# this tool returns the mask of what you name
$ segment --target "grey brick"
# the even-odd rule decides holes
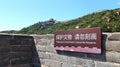
[[[46,59],[45,61],[45,65],[49,67],[61,67],[61,63],[57,61],[51,60]]]
[[[120,33],[113,33],[112,36],[109,37],[108,40],[116,41],[120,41]]]
[[[36,45],[36,48],[38,52],[46,52],[46,46]]]
[[[55,46],[54,45],[54,39],[47,39],[47,45]]]
[[[67,56],[55,54],[50,54],[50,59],[52,60],[56,60],[62,62],[67,62]]]
[[[106,50],[117,51],[119,51],[120,53],[120,41],[106,41]]]
[[[46,35],[30,35],[33,36],[34,39],[46,39]]]
[[[86,67],[94,67],[95,65],[93,60],[83,59],[78,59],[77,62],[78,64],[83,66]]]
[[[36,45],[42,45],[46,46],[47,44],[47,40],[45,39],[37,39],[37,41]]]
[[[0,37],[0,46],[4,46],[2,47],[7,46],[11,45],[10,44],[10,39],[3,38],[1,39]]]
[[[46,46],[46,52],[55,53],[56,53],[56,49],[55,51],[54,46]]]
[[[75,67],[83,67],[85,66],[78,65]]]
[[[78,58],[72,57],[68,57],[68,58],[67,62],[70,63],[78,65],[80,63],[77,63]]]
[[[75,65],[68,63],[63,63],[62,62],[61,67],[77,67]]]
[[[47,67],[49,66],[43,65],[40,66],[43,67]]]
[[[11,67],[32,67],[32,65],[30,64],[22,64],[18,65],[14,65]],[[9,67],[9,66],[8,65],[8,67]]]
[[[107,52],[106,55],[106,59],[109,63],[110,62],[120,63],[120,53],[116,52]]]
[[[49,54],[47,54],[44,52],[38,52],[39,58],[42,59],[49,59]]]
[[[107,62],[95,62],[95,67],[120,67],[120,64]]]
[[[41,59],[40,57],[39,61],[40,60],[41,65],[44,65],[45,63],[45,59]]]
[[[68,63],[76,64],[77,65],[81,65],[87,67],[94,67],[94,61],[92,60],[79,58],[72,57],[68,57]]]
[[[25,52],[31,52],[32,50],[32,46],[30,45],[15,45],[11,46],[11,51],[15,52],[19,51],[18,52],[20,51]]]

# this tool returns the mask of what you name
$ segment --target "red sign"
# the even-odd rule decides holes
[[[57,31],[55,32],[54,41],[54,46],[56,50],[71,51],[77,52],[92,53],[97,54],[101,54],[101,28],[88,28],[86,29],[82,29],[68,30],[63,30]]]

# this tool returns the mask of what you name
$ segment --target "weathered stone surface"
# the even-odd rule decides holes
[[[85,59],[72,57],[68,57],[68,63],[76,64],[77,65],[81,65],[87,67],[94,67],[94,61],[92,60]]]
[[[34,40],[33,37],[29,36],[18,36],[16,35],[12,37],[10,41],[10,45],[33,45],[34,44]]]
[[[9,60],[5,61],[0,61],[0,66],[3,67],[8,66],[10,64]]]
[[[42,52],[46,52],[46,46],[36,45],[36,47],[37,51]]]
[[[68,59],[67,58],[67,63],[76,64],[78,65],[80,63],[75,63],[77,62],[77,58],[73,57],[67,57]]]
[[[56,53],[56,49],[55,51],[54,46],[46,46],[46,52],[55,53]]]
[[[95,67],[120,67],[120,64],[107,62],[95,62]]]
[[[72,57],[68,57],[68,63],[76,64],[77,65],[81,65],[87,67],[94,67],[94,61],[92,60],[84,59]]]
[[[120,41],[107,41],[106,44],[106,50],[115,51],[119,51],[120,53]]]
[[[45,61],[45,65],[49,67],[61,67],[61,63],[57,61],[51,60],[46,59]]]
[[[50,59],[53,60],[59,61],[62,62],[67,62],[67,58],[68,60],[67,56],[54,54],[51,53],[50,55]]]
[[[68,57],[63,55],[64,56],[60,55],[59,56],[59,61],[62,62],[68,62],[67,59],[68,61]]]
[[[11,52],[9,55],[10,58],[14,58],[21,57],[29,57],[33,56],[32,53],[33,52]]]
[[[0,46],[4,46],[2,47],[6,46],[9,46],[10,44],[10,39],[0,38]]]
[[[77,67],[75,65],[68,63],[63,63],[62,62],[61,67]]]
[[[42,45],[46,46],[47,44],[47,40],[45,39],[37,39],[37,41],[36,45]]]
[[[54,47],[54,39],[51,39],[51,41],[50,45],[53,45]]]
[[[0,47],[0,53],[6,53],[10,52],[10,47]]]
[[[91,59],[95,61],[106,61],[106,51],[102,50],[102,53],[100,54],[86,54],[87,56],[86,60],[87,59]]]
[[[116,41],[120,41],[120,33],[113,33],[115,34],[111,34],[113,35],[109,37],[108,40]]]
[[[81,65],[85,67],[94,67],[94,65],[95,65],[93,60],[83,59],[78,59],[76,63],[79,65]]]
[[[52,39],[48,40],[50,39],[47,39],[47,45],[55,46],[54,45],[54,40]]]
[[[43,59],[39,58],[41,66],[42,65],[46,64],[45,63],[45,59]]]
[[[29,36],[14,35],[8,35],[10,36],[6,35],[7,36],[3,35],[0,35],[0,67],[33,67],[32,63],[35,63],[40,65],[40,61],[38,64],[37,60],[39,61],[39,57],[36,59],[34,56],[34,52],[37,50],[33,48],[35,48],[35,45],[33,37]],[[36,62],[33,61],[35,60]]]
[[[106,55],[106,60],[109,62],[120,63],[120,53],[116,52],[107,52]]]
[[[34,39],[53,39],[54,37],[53,36],[55,35],[51,34],[48,34],[44,35],[30,35],[33,36]]]
[[[26,58],[19,57],[21,58],[15,58],[11,59],[11,65],[16,65],[23,64],[27,64],[32,63],[32,58],[30,57],[31,58],[27,57],[24,57]]]
[[[0,39],[11,39],[13,36],[6,34],[0,34]]]
[[[41,64],[40,59],[39,57],[32,57],[32,64],[35,64],[33,65],[38,64],[40,65]]]
[[[62,55],[62,56],[71,56],[71,57],[76,57],[76,58],[87,58],[88,57],[86,53],[80,53],[80,52],[70,52],[70,51],[57,51],[57,52],[59,55]],[[87,54],[90,55],[90,54]],[[92,56],[92,57],[94,57]],[[92,54],[93,55],[93,54]]]
[[[54,39],[54,34],[48,34],[45,36],[49,39]]]
[[[83,67],[85,66],[78,65],[75,67]]]
[[[45,35],[29,35],[31,36],[35,39],[45,39],[46,38]]]
[[[39,58],[42,59],[49,59],[49,54],[48,54],[44,52],[38,52]]]
[[[19,39],[15,40],[17,39],[12,39],[10,43],[10,45],[33,45],[34,43],[34,41],[28,40],[21,40]]]
[[[13,45],[15,46],[11,46],[11,51],[15,52],[19,52],[17,51],[22,52],[31,52],[33,48],[32,45]]]
[[[41,67],[41,65],[39,64],[33,64],[32,67]]]
[[[19,65],[14,65],[11,67],[33,67],[32,64],[21,64]],[[9,67],[9,66],[8,65],[8,67]]]
[[[47,67],[49,66],[43,65],[40,66],[43,67]]]
[[[114,33],[105,33],[105,35],[103,37],[102,41],[104,45],[104,47],[102,44],[102,49],[103,51],[101,55],[89,54],[84,53],[70,52],[60,51],[62,52],[56,52],[56,50],[54,48],[54,36],[52,35],[43,35],[33,37],[31,36],[16,36],[18,35],[12,36],[0,36],[0,50],[5,52],[1,53],[0,54],[0,65],[5,66],[11,65],[11,67],[36,67],[34,66],[39,67],[41,63],[41,67],[120,67],[120,42],[118,37],[116,36],[119,36],[118,33],[114,35],[112,34]],[[98,60],[100,61],[96,61],[96,59]],[[37,53],[36,51],[37,48]],[[34,39],[32,38],[34,37]],[[105,61],[107,62],[104,62]]]
[[[34,44],[37,45],[37,39],[34,39]]]
[[[10,57],[9,53],[0,53],[0,60],[3,60]]]
[[[33,39],[33,37],[28,35],[11,35],[12,37],[12,39],[18,40],[16,39],[23,40],[28,40]]]

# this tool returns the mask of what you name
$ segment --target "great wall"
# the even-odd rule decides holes
[[[43,35],[24,35],[6,34],[0,34],[0,67],[120,67],[120,33],[102,33],[102,54],[94,54],[75,52],[60,51],[56,51],[54,48],[54,36],[53,34]]]

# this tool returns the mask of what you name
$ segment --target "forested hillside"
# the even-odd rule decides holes
[[[58,22],[51,26],[43,26],[43,25],[39,23],[35,23],[35,24],[28,27],[24,28],[19,31],[14,32],[14,33],[27,34],[49,34],[53,33],[57,30],[64,30],[75,29],[76,26],[79,26],[79,28],[88,28],[97,27],[101,27],[103,32],[120,32],[120,8],[116,9],[110,10],[104,10],[95,12],[84,16],[79,18],[63,22]]]

